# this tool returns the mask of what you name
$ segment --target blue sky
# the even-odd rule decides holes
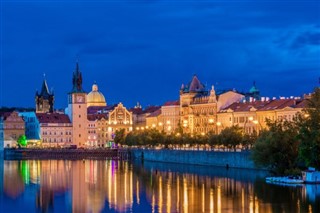
[[[55,1],[29,1],[1,0],[1,53],[0,106],[13,106],[34,107],[34,97],[36,90],[40,90],[44,72],[49,86],[55,90],[55,108],[63,108],[67,106],[67,94],[72,88],[72,76],[78,54],[80,66],[84,80],[84,88],[88,93],[95,80],[109,104],[122,102],[128,107],[133,106],[138,100],[143,106],[152,105],[162,105],[165,101],[178,99],[180,84],[189,82],[194,74],[210,88],[212,84],[218,89],[234,88],[240,91],[248,91],[255,80],[263,96],[296,96],[311,92],[318,83],[320,75],[320,1],[235,1],[128,1],[79,1],[75,0]]]

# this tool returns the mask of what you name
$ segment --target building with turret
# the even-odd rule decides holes
[[[231,91],[226,91],[221,94],[217,95],[213,85],[210,90],[207,90],[204,84],[200,82],[200,81],[196,75],[194,75],[190,83],[185,85],[183,83],[180,90],[180,122],[179,126],[182,128],[184,133],[197,134],[205,134],[209,132],[217,132],[217,114],[221,107],[225,107],[244,98],[244,95],[233,90]]]
[[[77,61],[75,71],[73,72],[72,83],[72,90],[69,92],[68,97],[68,116],[72,123],[72,142],[73,144],[81,147],[86,145],[88,137],[87,122],[88,124],[87,115],[87,95],[85,91],[83,90],[82,85],[82,74],[79,67],[79,63]]]
[[[53,109],[54,101],[54,94],[53,92],[49,92],[48,86],[46,80],[47,79],[44,79],[42,85],[40,93],[37,91],[35,96],[36,112],[36,113],[40,113],[53,112],[54,108]]]

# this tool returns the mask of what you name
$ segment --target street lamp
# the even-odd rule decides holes
[[[261,123],[257,120],[253,120],[253,122],[255,125],[259,124],[260,128],[261,131],[263,129]]]
[[[162,122],[159,122],[158,124],[161,128],[162,126],[162,131],[164,131],[164,126]]]
[[[249,122],[247,121],[252,122],[254,123],[253,118],[253,116],[251,116],[247,119],[246,120],[244,124],[244,133],[248,132],[246,130],[246,124]]]

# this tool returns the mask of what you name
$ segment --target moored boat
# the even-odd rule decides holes
[[[299,177],[286,176],[284,177],[267,177],[266,180],[267,183],[278,183],[295,184],[300,184],[304,183],[304,180]]]

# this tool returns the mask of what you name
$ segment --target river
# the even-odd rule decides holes
[[[191,212],[213,212],[217,213],[232,212],[262,212],[320,212],[320,185],[284,186],[266,184],[264,180],[267,172],[254,170],[228,169],[221,167],[198,166],[136,161],[138,162],[107,160],[82,160],[78,161],[62,160],[36,160],[6,161],[0,160],[0,212],[87,212]]]

